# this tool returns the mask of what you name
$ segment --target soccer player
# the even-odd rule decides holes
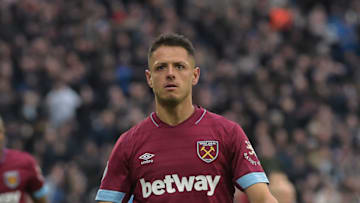
[[[148,54],[148,69],[145,73],[148,84],[155,94],[155,112],[150,114],[149,117],[120,136],[112,152],[103,176],[96,198],[99,202],[114,202],[118,203],[131,201],[136,202],[153,202],[158,203],[165,202],[224,203],[233,202],[234,190],[234,185],[246,193],[251,203],[277,203],[267,187],[268,180],[257,157],[253,148],[241,127],[237,124],[198,106],[192,104],[192,87],[198,83],[201,70],[195,65],[194,48],[190,41],[183,36],[175,34],[160,35],[153,43]]]
[[[3,121],[0,116],[0,176],[1,174],[0,183],[0,203],[26,203],[27,199],[27,195],[29,195],[35,203],[47,203],[46,194],[46,189],[44,185],[44,179],[41,173],[40,169],[35,160],[30,154],[16,150],[9,149],[5,148],[5,129]]]

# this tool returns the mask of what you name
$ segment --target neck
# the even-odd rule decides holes
[[[191,116],[195,109],[192,103],[192,100],[187,100],[187,102],[185,101],[181,103],[174,105],[166,105],[160,104],[157,100],[156,103],[156,113],[159,119],[171,126],[174,126],[180,124]]]

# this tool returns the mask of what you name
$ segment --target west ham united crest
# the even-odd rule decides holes
[[[9,171],[4,173],[4,181],[6,186],[12,189],[16,188],[20,183],[20,177],[18,171]]]
[[[209,163],[213,161],[217,158],[219,150],[219,146],[218,141],[197,141],[197,153],[199,157],[199,158],[207,163]]]

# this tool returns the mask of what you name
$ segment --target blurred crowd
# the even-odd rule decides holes
[[[360,68],[360,0],[226,0],[222,1],[212,0],[135,0],[1,0],[0,7],[0,114],[6,123],[8,146],[32,153],[40,163],[50,189],[51,203],[82,202],[93,202],[107,160],[115,141],[120,134],[145,118],[154,109],[153,96],[145,82],[144,71],[147,66],[147,50],[151,41],[162,32],[178,32],[193,40],[196,50],[197,65],[201,68],[200,84],[194,88],[194,103],[237,122],[242,126],[255,147],[264,167],[268,174],[280,172],[295,187],[297,203],[360,203]]]

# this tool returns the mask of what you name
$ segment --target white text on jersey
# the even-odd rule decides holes
[[[152,158],[156,155],[150,153],[146,153],[142,155],[138,158],[143,160],[141,163],[141,165],[151,163],[153,163],[153,160],[150,158]]]
[[[140,179],[142,190],[143,197],[145,198],[149,197],[152,193],[155,195],[163,195],[165,192],[170,193],[178,192],[191,191],[194,189],[196,191],[208,191],[207,194],[208,196],[212,196],[214,193],[217,185],[221,177],[220,175],[215,176],[214,178],[210,175],[200,175],[196,176],[182,177],[181,180],[177,174],[173,174],[171,175],[166,175],[163,180],[156,180],[152,182],[145,182],[144,178]],[[173,187],[173,183],[175,183],[175,188]]]
[[[14,192],[0,193],[0,202],[3,203],[19,203],[20,201],[21,193],[20,191],[16,191]]]

